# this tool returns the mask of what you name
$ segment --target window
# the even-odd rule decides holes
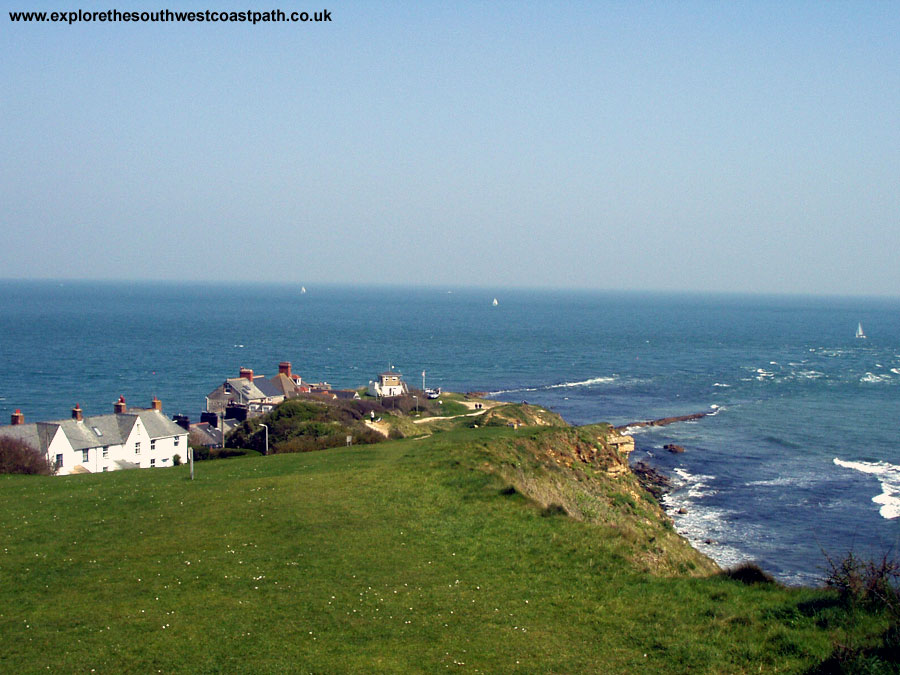
[[[102,471],[105,472],[109,471],[108,470],[108,466],[104,466],[103,468],[102,466]]]
[[[101,437],[103,435],[101,430],[98,427],[94,426],[92,428],[95,433],[98,437]]]
[[[151,458],[150,461],[150,465],[151,467],[155,467],[155,459]]]
[[[63,455],[61,454],[57,454],[56,457],[56,467],[58,468],[63,466]]]
[[[179,436],[175,436],[174,439],[174,446],[177,447],[179,446],[179,442],[180,438]]]
[[[107,446],[103,446],[102,451],[102,457],[105,459],[109,457],[109,447]]]
[[[140,441],[136,441],[135,444],[135,454],[140,454],[140,445],[141,445]]]
[[[82,461],[84,462],[88,462],[89,460],[89,451],[88,449],[84,449],[83,451],[82,449]]]
[[[150,444],[150,450],[153,451],[156,449],[156,441],[155,439],[151,439]]]

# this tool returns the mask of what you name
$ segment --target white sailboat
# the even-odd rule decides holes
[[[499,303],[498,302],[497,298],[494,298],[492,302],[492,306],[498,306]]]
[[[301,286],[300,294],[306,294],[307,292],[305,286]]]
[[[866,335],[864,334],[861,322],[859,322],[858,325],[855,336],[858,339],[865,339]]]

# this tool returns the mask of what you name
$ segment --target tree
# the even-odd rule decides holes
[[[56,471],[45,455],[40,452],[25,441],[16,438],[0,437],[0,474],[24,474],[53,475]]]

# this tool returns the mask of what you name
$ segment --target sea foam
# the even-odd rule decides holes
[[[601,376],[573,382],[563,382],[549,385],[545,385],[533,387],[524,387],[492,391],[487,394],[490,396],[496,396],[505,394],[525,392],[546,391],[555,389],[566,388],[587,387],[597,384],[605,384],[614,382],[618,379],[618,375],[614,374],[610,376]]]
[[[877,476],[882,489],[882,493],[872,498],[872,501],[880,505],[880,515],[886,519],[892,519],[900,517],[900,466],[884,462],[846,461],[834,457],[833,462],[838,466]]]

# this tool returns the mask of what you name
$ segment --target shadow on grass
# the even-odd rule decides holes
[[[748,562],[722,571],[719,576],[737,581],[746,585],[761,584],[770,584],[777,585],[775,579],[756,564]]]

